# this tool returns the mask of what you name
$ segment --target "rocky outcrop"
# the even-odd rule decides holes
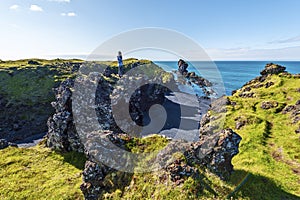
[[[215,93],[216,92],[211,89],[212,84],[210,81],[198,75],[194,72],[188,72],[183,74],[177,73],[178,81],[178,82],[182,84],[186,84],[189,85],[194,84],[200,88],[203,92],[203,94],[207,97]]]
[[[74,84],[74,80],[68,79],[62,83],[58,88],[54,89],[56,96],[56,101],[51,103],[54,108],[56,112],[53,116],[49,118],[47,123],[48,127],[47,139],[46,144],[47,146],[57,150],[66,151],[74,151],[83,152],[83,146],[76,131],[75,126],[73,122],[72,107],[71,97],[72,93],[71,89]]]
[[[287,68],[276,64],[271,63],[267,64],[266,63],[265,69],[260,72],[261,76],[257,77],[243,85],[241,89],[232,91],[232,95],[233,95],[237,93],[239,97],[244,98],[253,98],[257,97],[255,93],[255,92],[252,91],[253,88],[260,88],[264,87],[265,88],[269,88],[273,86],[274,84],[275,83],[271,81],[265,82],[268,76],[268,75],[284,73],[288,73],[284,70]]]
[[[147,83],[152,81],[141,75],[131,76],[124,75],[120,81],[119,79],[118,85],[113,88],[112,83],[106,80],[101,73],[95,71],[76,79],[76,88],[73,88],[74,84],[74,80],[66,79],[59,87],[55,89],[56,101],[51,104],[55,108],[56,112],[48,121],[47,146],[58,150],[71,151],[83,151],[83,144],[86,141],[81,141],[74,124],[73,114],[76,113],[76,125],[85,139],[85,134],[97,130],[97,127],[103,130],[109,130],[115,133],[121,133],[125,130],[134,135],[134,129],[129,129],[132,127],[142,126],[144,116],[151,106],[155,104],[162,104],[164,101],[164,94],[169,90],[158,84],[148,84],[137,87],[140,83]],[[72,102],[71,99],[73,89],[77,90],[75,95]],[[122,110],[127,107],[130,117],[127,112]],[[159,78],[155,82],[162,82]],[[96,87],[89,87],[95,85],[96,81]],[[95,111],[95,115],[90,113]],[[94,104],[91,103],[94,98]]]
[[[218,132],[213,136],[213,140],[210,135],[209,138],[201,138],[202,141],[196,150],[197,154],[196,153],[197,158],[202,158],[200,161],[202,161],[202,165],[206,166],[210,170],[220,177],[222,180],[228,179],[233,170],[233,166],[231,162],[233,157],[238,154],[238,150],[239,144],[242,138],[236,133],[231,129],[226,129]],[[204,158],[203,157],[203,151],[206,154]],[[204,147],[209,147],[212,149],[207,149]]]
[[[188,73],[184,75],[187,78],[193,83],[194,83],[199,86],[204,87],[211,87],[212,85],[212,83],[206,79],[202,77],[195,74],[195,72],[188,72]]]
[[[76,80],[77,87],[74,86],[74,81],[69,79],[63,82],[59,87],[55,89],[56,99],[52,104],[56,112],[48,121],[47,146],[57,150],[85,152],[88,158],[83,174],[83,182],[81,188],[86,199],[97,199],[103,192],[108,191],[113,187],[107,183],[107,177],[111,177],[113,181],[121,173],[119,176],[124,177],[130,176],[130,173],[121,172],[111,168],[111,166],[117,166],[121,159],[125,159],[123,163],[130,165],[122,155],[116,155],[116,151],[112,157],[110,151],[106,152],[105,148],[109,147],[110,142],[121,149],[126,150],[126,145],[130,138],[136,136],[130,128],[138,125],[143,126],[143,119],[152,105],[157,104],[162,104],[165,100],[165,94],[169,92],[169,89],[163,85],[162,78],[158,78],[154,80],[155,84],[144,84],[152,81],[141,75],[129,76],[125,74],[117,83],[112,79],[106,79],[112,76],[113,71],[107,68],[104,74],[94,72],[88,73]],[[167,147],[161,151],[157,157],[151,161],[161,167],[165,175],[170,174],[170,179],[177,185],[185,181],[187,177],[195,177],[200,175],[195,165],[199,165],[210,170],[222,179],[227,179],[233,168],[231,161],[232,157],[238,153],[238,147],[241,137],[230,129],[223,130],[211,124],[212,121],[219,120],[219,117],[212,116],[208,113],[201,121],[200,138],[198,142],[188,142],[181,140],[170,141]],[[222,114],[226,112],[226,105],[230,103],[226,97],[222,97],[212,103],[211,110],[217,113]],[[174,149],[182,152],[185,157],[185,160],[178,159],[172,160]],[[98,158],[105,156],[109,159],[110,167],[101,163]],[[122,109],[128,107],[129,111],[130,117],[122,115]],[[84,112],[94,111],[97,115],[85,116]],[[101,144],[96,142],[99,137],[107,139]],[[96,121],[99,130],[95,130],[92,123]],[[203,85],[211,85],[204,80],[199,79]],[[97,88],[91,88],[87,86],[97,83]],[[94,103],[88,104],[90,99],[95,99]],[[114,109],[117,109],[119,115],[114,115]],[[124,130],[131,135],[122,135]],[[195,77],[191,73],[189,77]],[[167,160],[171,161],[164,165]]]
[[[300,100],[296,100],[298,101],[294,104],[296,105],[286,105],[284,109],[282,111],[283,114],[289,114],[289,116],[290,114],[291,124],[297,124],[300,120]],[[295,133],[299,134],[300,132],[300,126],[299,128],[295,130]]]
[[[283,67],[283,66],[271,63],[267,64],[266,63],[265,69],[260,72],[260,74],[264,76],[265,75],[274,74],[278,74],[284,72],[285,72],[286,68],[287,67]]]
[[[236,133],[231,129],[222,129],[226,114],[226,105],[230,105],[232,104],[227,97],[224,96],[212,102],[211,106],[210,111],[205,114],[202,118],[200,122],[200,142],[197,142],[194,148],[196,153],[195,156],[197,157],[193,160],[198,160],[201,165],[205,166],[220,177],[222,179],[227,179],[233,170],[233,167],[231,163],[232,158],[239,152],[238,150],[239,144],[242,138]]]
[[[223,99],[223,104],[218,103],[216,107],[221,107],[217,108],[212,107],[211,109],[215,111],[219,110],[219,115],[211,115],[209,111],[202,119],[200,123],[201,124],[200,131],[200,142],[197,143],[195,151],[196,153],[196,160],[200,161],[201,165],[205,166],[220,177],[222,179],[227,179],[233,170],[233,167],[231,163],[232,158],[239,152],[238,149],[239,144],[242,138],[236,133],[231,129],[224,129],[219,131],[223,124],[222,119],[223,116],[222,113],[226,113],[226,111],[219,108],[224,108],[224,105],[229,104],[226,100],[226,104]]]
[[[209,136],[202,136],[200,142],[189,143],[185,141],[181,140],[170,141],[166,147],[158,153],[156,157],[148,162],[157,163],[157,166],[163,166],[160,170],[160,176],[165,179],[170,179],[176,185],[180,185],[189,177],[196,178],[202,176],[197,166],[201,166],[203,169],[207,169],[214,173],[224,180],[228,179],[233,169],[231,162],[231,160],[238,152],[238,147],[241,137],[230,129],[226,129]],[[86,199],[96,199],[100,197],[100,195],[111,190],[114,187],[106,182],[112,179],[122,180],[126,181],[125,177],[131,176],[130,173],[121,172],[106,166],[103,164],[98,162],[92,156],[86,163],[83,175],[83,183],[80,188],[83,192]],[[107,136],[109,140],[121,148],[125,150],[126,143],[131,140],[129,136],[114,134],[108,131]],[[175,159],[173,159],[176,152],[182,152],[184,157]],[[119,157],[118,155],[114,155],[111,157]],[[128,138],[125,141],[124,138]]]
[[[83,184],[81,184],[80,188],[82,191],[84,195],[85,199],[93,200],[97,200],[102,191],[103,187],[103,182],[105,178],[106,175],[112,171],[113,170],[104,165],[100,163],[99,164],[91,161],[86,161],[85,166],[83,173]]]
[[[86,154],[87,152],[89,159],[85,164],[85,167],[83,173],[83,182],[80,187],[84,195],[85,199],[94,200],[99,199],[99,195],[109,191],[117,186],[124,184],[125,185],[129,183],[125,183],[131,175],[130,173],[122,172],[116,170],[103,164],[94,158],[95,154],[91,155],[90,156],[87,150]],[[125,134],[116,134],[110,131],[106,131],[106,135],[107,139],[115,145],[122,149],[126,150],[125,144],[131,138]],[[91,133],[92,137],[95,138],[100,134],[100,131],[96,131],[98,132]],[[111,157],[120,157],[117,155],[111,155]],[[127,138],[128,140],[124,140],[123,138]],[[94,151],[98,149],[94,147]],[[114,163],[111,159],[111,163]],[[118,163],[120,161],[114,161]],[[102,152],[104,154],[106,153]],[[118,179],[118,181],[115,180]]]
[[[182,183],[187,177],[194,176],[198,176],[199,172],[196,167],[196,165],[209,170],[214,173],[222,179],[225,180],[229,178],[229,176],[233,170],[233,166],[231,163],[232,158],[239,152],[238,147],[241,140],[241,137],[231,129],[226,129],[213,133],[209,133],[206,135],[200,135],[200,141],[192,143],[188,143],[184,141],[173,141],[169,144],[167,148],[162,151],[156,159],[155,162],[159,163],[163,163],[163,161],[170,160],[175,152],[182,151],[185,158],[183,159],[177,159],[169,163],[164,169],[170,176],[171,180],[175,182],[176,185]]]
[[[265,101],[261,103],[261,108],[267,110],[267,109],[276,108],[278,106],[278,102],[274,101]]]

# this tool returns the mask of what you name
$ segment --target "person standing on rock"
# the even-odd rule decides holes
[[[123,62],[121,50],[120,52],[119,50],[117,58],[118,62],[118,71],[119,77],[122,77],[123,73]]]

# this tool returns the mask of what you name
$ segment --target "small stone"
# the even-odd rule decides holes
[[[267,109],[276,108],[278,106],[278,102],[274,101],[265,101],[261,103],[261,107],[262,109],[266,109],[267,111]]]

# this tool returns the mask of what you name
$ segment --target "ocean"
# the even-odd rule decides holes
[[[225,93],[227,95],[231,95],[232,91],[240,88],[247,82],[260,75],[260,71],[264,69],[266,64],[273,61],[223,61],[207,62],[198,61],[196,62],[189,62],[188,72],[195,71],[198,75],[202,76],[212,82],[215,86],[214,90],[218,90],[220,95]],[[286,67],[286,71],[290,73],[295,74],[300,73],[300,61],[274,61],[272,62]],[[155,63],[166,71],[171,72],[177,69],[177,61],[156,61]],[[196,87],[194,90],[198,90]],[[200,92],[200,90],[197,92],[196,93]]]

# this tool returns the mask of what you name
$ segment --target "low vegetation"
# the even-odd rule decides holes
[[[26,149],[10,147],[0,151],[1,155],[0,166],[0,199],[6,200],[15,199],[30,199],[34,200],[39,199],[84,199],[79,187],[82,182],[81,175],[85,161],[84,155],[72,152],[72,153],[61,154],[40,146],[37,147]]]

